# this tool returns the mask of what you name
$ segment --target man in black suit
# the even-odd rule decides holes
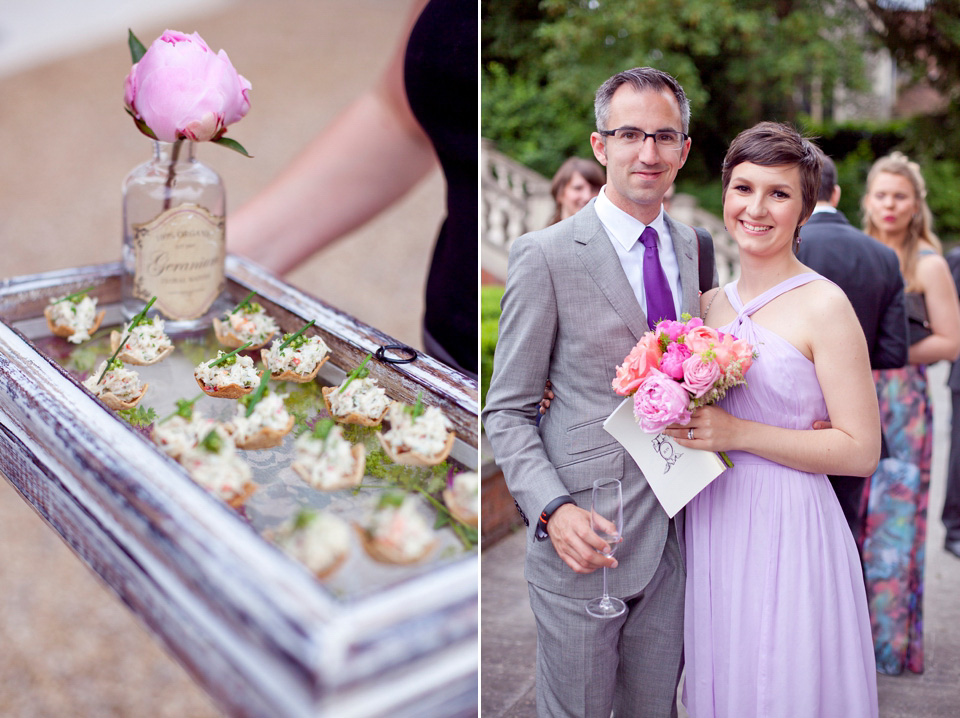
[[[904,299],[904,286],[896,253],[851,225],[836,208],[840,198],[836,166],[830,158],[824,155],[819,196],[813,215],[801,229],[798,256],[801,262],[831,280],[843,289],[852,303],[865,335],[873,369],[899,368],[907,363],[908,350],[907,323]],[[858,545],[861,537],[862,518],[860,508],[865,478],[829,476]]]
[[[945,549],[960,559],[960,358],[952,364],[947,386],[951,389],[952,405],[951,441],[947,472],[947,486],[942,518],[946,531]],[[960,248],[955,248],[945,255],[955,282],[960,288]]]

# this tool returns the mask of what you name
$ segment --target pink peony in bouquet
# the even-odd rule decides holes
[[[641,429],[648,433],[659,433],[669,424],[689,422],[693,409],[718,402],[731,387],[746,383],[744,377],[756,355],[754,348],[747,342],[704,325],[701,319],[684,314],[681,321],[663,320],[643,336],[617,369],[612,385],[617,395],[634,397],[634,414]]]

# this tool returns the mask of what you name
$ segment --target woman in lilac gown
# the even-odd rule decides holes
[[[734,464],[694,499],[686,509],[685,703],[691,718],[770,716],[785,718],[877,716],[876,671],[865,591],[857,549],[826,474],[869,476],[878,463],[880,444],[878,409],[865,340],[851,305],[839,288],[797,261],[793,250],[799,227],[812,213],[819,183],[820,157],[817,149],[784,124],[763,123],[737,136],[728,151],[723,170],[724,221],[740,250],[741,276],[736,282],[702,296],[705,323],[753,343],[758,355],[746,376],[748,384],[731,390],[720,405],[697,410],[689,424],[667,430],[682,446],[727,452]],[[830,419],[831,428],[813,431],[813,421]]]

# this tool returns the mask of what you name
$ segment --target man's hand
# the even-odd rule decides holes
[[[590,512],[580,508],[573,504],[564,504],[555,511],[547,523],[547,532],[554,548],[563,561],[577,573],[588,574],[602,567],[615,568],[618,562],[612,557],[605,557],[600,552],[608,549],[608,544],[591,529]]]

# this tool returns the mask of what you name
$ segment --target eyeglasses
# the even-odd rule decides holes
[[[599,134],[606,137],[612,137],[620,143],[628,146],[642,144],[649,137],[653,138],[657,147],[663,149],[679,149],[689,136],[682,132],[667,130],[657,131],[653,133],[648,133],[633,127],[622,127],[611,130],[600,130]]]

